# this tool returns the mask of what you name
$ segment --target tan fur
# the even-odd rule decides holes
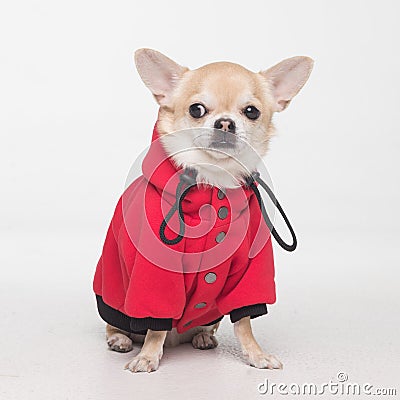
[[[211,349],[216,347],[218,343],[214,336],[219,326],[219,322],[209,326],[201,326],[193,328],[181,334],[178,333],[174,327],[171,331],[156,331],[148,330],[147,335],[132,334],[107,324],[106,327],[106,336],[107,342],[111,350],[122,352],[127,352],[133,349],[132,342],[143,343],[142,349],[136,357],[130,362],[126,364],[125,369],[129,369],[132,372],[151,372],[158,369],[159,361],[163,354],[163,346],[168,347],[174,347],[180,344],[191,342],[194,348],[199,349]]]
[[[235,334],[239,341],[241,345],[243,354],[252,366],[259,368],[278,369],[282,369],[283,367],[282,363],[275,357],[271,355],[265,354],[258,344],[253,335],[251,326],[250,317],[245,317],[234,323],[234,330]]]
[[[228,62],[218,62],[206,65],[194,70],[181,66],[159,52],[149,49],[139,49],[135,54],[135,61],[140,76],[160,106],[158,120],[158,128],[164,148],[178,166],[186,167],[194,165],[198,171],[197,179],[199,183],[210,184],[220,187],[235,187],[245,175],[254,170],[259,158],[266,154],[270,139],[274,132],[272,117],[274,113],[284,110],[307,81],[314,63],[309,57],[294,57],[287,59],[264,71],[252,72],[240,65]],[[180,343],[191,342],[195,348],[205,349],[215,347],[217,343],[214,336],[219,324],[207,327],[197,327],[178,335],[175,328],[170,332],[148,330],[147,336],[126,333],[110,326],[106,330],[107,340],[111,349],[118,351],[128,351],[132,346],[132,339],[136,342],[144,342],[140,353],[125,367],[133,372],[157,370],[163,351],[163,345],[175,346]],[[212,151],[205,146],[197,146],[190,135],[194,128],[203,128],[212,129],[217,118],[229,118],[235,121],[237,138],[248,144],[234,153]],[[282,364],[273,356],[264,353],[254,338],[251,327],[250,317],[246,317],[234,323],[234,330],[242,348],[243,353],[251,365],[260,368],[282,368]],[[206,107],[208,111],[204,117],[196,119],[189,114],[189,106],[195,103],[200,103]],[[252,121],[244,115],[244,108],[251,105],[260,110],[260,117]]]
[[[246,130],[253,133],[249,142],[258,152],[262,158],[268,150],[269,141],[274,132],[274,126],[271,119],[272,118],[273,98],[267,81],[260,73],[254,73],[239,65],[227,62],[216,62],[191,71],[185,72],[178,84],[174,93],[172,105],[166,106],[161,106],[159,113],[159,126],[161,135],[190,127],[203,126],[205,122],[201,119],[195,120],[188,115],[189,105],[197,102],[204,103],[208,106],[209,113],[208,118],[212,120],[218,115],[223,115],[228,113],[244,120]],[[261,118],[256,121],[247,120],[242,117],[242,110],[249,105],[255,105],[261,112]],[[211,156],[209,162],[215,162]],[[204,102],[205,97],[210,100]]]
[[[125,369],[128,369],[133,372],[151,372],[157,370],[159,365],[159,362],[163,354],[163,350],[164,342],[168,331],[154,331],[149,329],[147,333],[145,338],[144,343],[140,352],[132,361],[126,364]]]
[[[129,333],[121,330],[112,326],[108,324],[106,326],[106,337],[107,343],[110,349],[119,352],[128,352],[132,350],[132,341],[129,337]]]

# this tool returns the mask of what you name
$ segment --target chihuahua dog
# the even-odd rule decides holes
[[[254,171],[258,160],[250,149],[254,149],[261,157],[266,154],[270,139],[274,132],[273,113],[285,110],[293,98],[308,80],[314,61],[308,57],[300,56],[289,58],[268,69],[255,73],[240,65],[228,62],[217,62],[192,70],[178,64],[157,51],[141,48],[135,52],[135,63],[140,76],[153,95],[159,106],[157,126],[160,139],[167,154],[171,156],[177,167],[197,169],[197,181],[221,188],[234,188],[240,185],[247,171]],[[171,346],[190,341],[196,349],[210,349],[218,345],[215,335],[219,322],[211,325],[198,326],[181,333],[176,330],[148,330],[144,335],[125,331],[108,324],[106,328],[107,343],[112,350],[126,352],[131,350],[133,340],[143,343],[141,350],[125,367],[133,372],[145,371],[150,372],[158,369],[164,346]],[[234,322],[234,332],[240,343],[243,353],[249,364],[257,368],[282,368],[281,362],[274,356],[264,351],[254,339],[249,315]],[[199,137],[198,129],[210,132]],[[185,129],[185,135],[175,134]],[[191,152],[179,151],[189,147]]]

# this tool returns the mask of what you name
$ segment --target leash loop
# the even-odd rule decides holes
[[[180,180],[177,186],[175,195],[176,199],[174,204],[170,210],[161,223],[159,232],[161,241],[168,245],[174,245],[178,243],[183,239],[185,230],[184,214],[182,208],[182,203],[185,197],[193,186],[196,186],[196,179],[197,173],[194,169],[186,168],[180,176]],[[168,223],[174,215],[175,211],[178,211],[179,228],[179,232],[177,236],[172,239],[168,239],[165,234],[165,230]],[[183,189],[185,185],[187,188]]]
[[[255,171],[249,176],[245,178],[246,183],[253,191],[257,199],[263,217],[271,233],[279,245],[285,250],[291,252],[295,250],[297,246],[297,238],[288,218],[279,202],[266,182],[262,180],[258,171]],[[185,228],[184,214],[182,208],[182,202],[192,187],[197,185],[196,179],[197,171],[193,169],[186,168],[180,176],[179,183],[176,189],[175,202],[161,223],[159,232],[161,241],[168,245],[174,245],[178,243],[184,238]],[[292,244],[286,243],[278,233],[272,223],[269,217],[259,190],[256,184],[256,182],[263,188],[280,213],[290,232],[292,239]],[[168,239],[165,234],[165,230],[169,221],[170,221],[176,211],[178,211],[179,229],[178,235],[172,239]]]
[[[255,194],[261,210],[264,219],[271,233],[280,246],[285,250],[291,252],[295,250],[297,246],[297,239],[294,231],[291,225],[289,220],[280,204],[272,191],[265,181],[262,180],[258,171],[254,171],[250,176],[246,177],[246,182],[248,186],[252,189]],[[278,233],[272,223],[269,217],[267,212],[259,190],[255,183],[256,182],[265,190],[267,194],[278,210],[285,222],[290,232],[292,239],[292,244],[286,243]]]

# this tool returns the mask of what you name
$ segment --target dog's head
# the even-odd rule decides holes
[[[291,57],[264,71],[254,73],[237,64],[226,62],[217,62],[192,70],[181,66],[159,52],[148,49],[140,49],[135,52],[135,60],[138,71],[143,81],[151,91],[160,106],[158,128],[162,142],[168,154],[179,167],[194,167],[200,170],[200,176],[204,182],[227,187],[236,186],[243,176],[256,167],[254,151],[261,157],[266,154],[270,137],[273,133],[272,115],[285,109],[306,82],[312,69],[313,61],[307,57]]]

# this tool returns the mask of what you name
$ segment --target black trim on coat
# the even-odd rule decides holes
[[[242,318],[245,317],[250,316],[251,319],[256,318],[262,315],[264,315],[268,313],[266,304],[253,304],[255,305],[250,305],[235,309],[230,312],[230,319],[232,323],[236,322]]]
[[[146,334],[148,329],[156,331],[161,331],[165,330],[170,331],[172,328],[172,318],[155,318],[151,317],[139,318],[131,317],[113,308],[105,303],[100,295],[96,295],[97,307],[101,318],[106,322],[113,326],[129,333]],[[215,324],[221,320],[224,316],[222,316],[206,324],[202,324],[202,326],[207,326]]]
[[[113,308],[105,303],[100,295],[96,295],[97,305],[100,316],[106,322],[115,327],[130,333],[145,333],[148,328],[155,331],[172,330],[172,318],[154,318],[150,317],[140,318],[131,317]]]
[[[129,333],[146,334],[147,330],[162,331],[164,330],[171,331],[173,318],[155,318],[151,317],[139,318],[131,317],[113,308],[105,303],[100,295],[96,295],[97,306],[100,317],[106,322],[113,326]],[[268,313],[266,304],[255,304],[235,309],[230,312],[230,319],[232,323],[237,321],[244,317],[248,316],[252,319]],[[200,325],[203,326],[207,326],[215,324],[223,319],[224,315],[208,323]]]

